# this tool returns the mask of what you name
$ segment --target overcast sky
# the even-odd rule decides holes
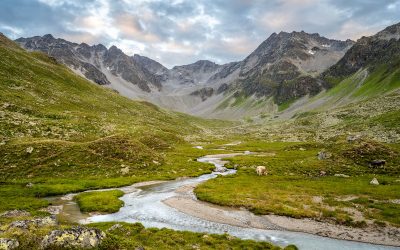
[[[357,39],[364,35],[371,35],[389,25],[400,22],[400,0],[228,0],[51,0],[0,0],[0,31],[11,38],[26,37],[51,33],[55,36],[79,43],[84,42],[91,44],[101,43],[107,46],[116,45],[129,55],[140,54],[154,59],[169,67],[175,65],[188,64],[200,59],[206,59],[219,63],[241,60],[252,51],[273,32],[301,30],[311,33],[319,33],[329,38],[342,39]]]

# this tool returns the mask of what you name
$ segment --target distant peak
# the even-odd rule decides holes
[[[56,39],[52,36],[54,35],[49,34],[47,34],[42,37],[45,39]]]

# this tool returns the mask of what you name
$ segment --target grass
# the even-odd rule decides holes
[[[82,212],[96,212],[113,213],[118,212],[120,208],[124,205],[124,202],[118,199],[118,198],[123,196],[123,192],[119,190],[111,190],[109,191],[91,192],[87,192],[81,193],[74,197]]]
[[[196,187],[195,192],[199,199],[221,205],[227,206],[244,207],[258,214],[275,214],[299,218],[306,217],[332,221],[336,223],[362,227],[363,222],[358,221],[351,213],[347,212],[346,208],[358,210],[365,216],[364,220],[368,219],[386,222],[396,226],[400,226],[400,205],[386,202],[391,199],[400,199],[399,164],[400,160],[398,148],[382,144],[370,142],[358,142],[351,144],[339,139],[330,143],[292,143],[252,141],[245,142],[232,148],[257,152],[255,155],[238,156],[230,159],[230,165],[235,165],[239,169],[236,175],[220,177],[205,182]],[[387,165],[385,170],[369,168],[368,160],[377,157],[387,159]],[[339,201],[344,197],[352,196],[372,200],[372,204],[362,205],[355,201]],[[259,165],[267,166],[268,176],[256,176],[255,167]],[[331,158],[324,160],[318,160],[316,154],[321,151],[330,152]],[[382,185],[376,186],[368,184],[375,176]],[[351,176],[350,178],[335,177],[335,174],[345,174]],[[320,172],[324,171],[323,177]]]

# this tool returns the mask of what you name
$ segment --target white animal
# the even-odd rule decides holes
[[[265,166],[257,166],[256,171],[256,172],[259,176],[266,175],[268,174]]]

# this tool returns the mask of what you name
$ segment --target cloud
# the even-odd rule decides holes
[[[273,32],[300,30],[312,33],[317,33],[334,39],[357,39],[364,35],[370,35],[393,23],[399,22],[400,0],[356,0],[352,1],[344,0],[203,0],[196,1],[184,0],[61,0],[1,0],[0,5],[0,31],[11,37],[43,35],[51,32],[54,36],[77,42],[85,42],[91,44],[102,43],[107,46],[116,45],[130,55],[137,53],[156,59],[167,66],[191,63],[200,59],[208,59],[220,63],[241,60],[250,53]]]

